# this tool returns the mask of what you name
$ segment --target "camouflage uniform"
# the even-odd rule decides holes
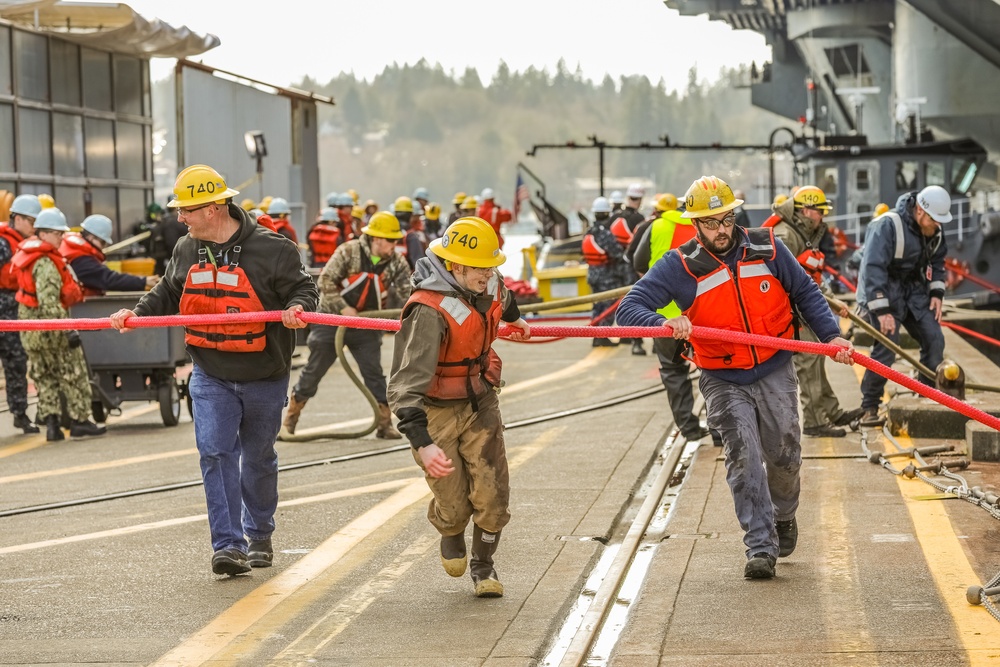
[[[593,236],[595,243],[605,250],[608,260],[604,265],[592,265],[588,267],[587,276],[587,282],[591,289],[595,293],[614,289],[628,285],[634,282],[634,271],[624,258],[625,251],[603,221],[594,225],[586,232]],[[597,317],[611,306],[615,301],[601,301],[593,303],[593,317]],[[612,313],[591,324],[595,326],[611,326],[614,322],[614,314]]]
[[[6,381],[5,388],[8,406],[13,416],[24,415],[27,409],[27,355],[22,345],[19,332],[0,332],[0,356]],[[18,320],[18,304],[15,299],[15,291],[0,289],[0,319],[9,320]],[[7,264],[11,259],[13,254],[6,239],[0,239],[0,266]]]
[[[37,388],[39,418],[61,414],[59,394],[65,395],[68,415],[76,421],[88,421],[90,413],[92,397],[88,370],[81,347],[71,348],[66,330],[47,331],[24,331],[19,335],[31,362],[30,375]],[[39,307],[33,308],[20,304],[17,316],[22,320],[57,319],[68,319],[68,313],[61,305],[59,296],[62,283],[58,269],[48,257],[42,257],[35,262],[32,271],[35,282]]]

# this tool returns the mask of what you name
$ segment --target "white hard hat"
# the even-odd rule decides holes
[[[624,204],[624,197],[623,193],[619,190],[614,190],[610,195],[610,203],[614,205],[615,204]]]
[[[26,217],[37,218],[42,209],[42,206],[37,196],[30,194],[22,194],[15,198],[8,211],[12,214],[18,214]]]
[[[626,196],[629,198],[637,198],[641,199],[645,194],[644,187],[638,183],[634,183],[629,185],[626,192]]]
[[[274,197],[271,202],[268,208],[268,214],[273,217],[283,214],[291,214],[291,209],[286,199],[278,197]]]
[[[952,220],[951,207],[951,198],[947,191],[942,187],[938,185],[932,185],[926,187],[918,193],[916,199],[917,205],[921,208],[933,219],[939,223],[947,223]]]
[[[608,199],[602,196],[598,196],[593,202],[591,211],[594,213],[611,213],[611,205]]]
[[[36,218],[33,226],[34,230],[71,231],[66,222],[65,216],[58,208],[54,208],[43,209]]]
[[[482,190],[480,197],[482,201],[494,199],[494,193],[492,189],[487,187]]]
[[[106,243],[112,244],[112,237],[113,223],[108,217],[100,214],[96,214],[86,217],[80,226],[83,230],[95,236]]]

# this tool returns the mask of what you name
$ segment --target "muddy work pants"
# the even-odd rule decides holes
[[[473,411],[469,401],[445,407],[427,405],[428,431],[433,440],[451,460],[455,470],[443,478],[425,477],[433,495],[428,511],[428,519],[441,535],[451,536],[463,533],[470,519],[483,530],[492,533],[499,532],[509,522],[509,476],[503,434],[503,426],[496,392],[490,391],[479,399],[479,411]],[[413,451],[415,460],[420,465],[419,453]]]
[[[708,427],[720,433],[724,444],[727,481],[733,497],[738,520],[745,534],[744,539],[747,557],[766,552],[777,559],[778,543],[775,522],[793,519],[799,502],[801,457],[800,434],[796,377],[792,361],[788,362],[760,380],[748,385],[738,385],[713,377],[710,373],[702,372],[699,387],[707,403]]]

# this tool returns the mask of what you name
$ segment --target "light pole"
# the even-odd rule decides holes
[[[256,160],[256,168],[260,191],[260,200],[264,198],[263,189],[263,159],[267,154],[265,139],[262,131],[247,131],[244,135],[246,148],[250,157]]]

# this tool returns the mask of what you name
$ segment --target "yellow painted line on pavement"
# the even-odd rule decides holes
[[[241,651],[241,656],[227,655],[226,650],[238,640],[260,646],[265,638],[274,635],[269,627],[255,643],[251,627],[281,605],[280,618],[287,623],[294,619],[318,593],[314,588],[321,576],[364,539],[392,520],[395,516],[431,494],[423,478],[412,482],[387,499],[376,505],[329,538],[297,563],[245,596],[184,642],[153,663],[153,667],[181,666],[194,667],[210,660],[225,663],[246,657]],[[312,627],[293,641],[292,646],[311,634],[315,643],[311,649],[300,649],[309,655],[314,654],[348,626],[361,612],[342,611]],[[509,458],[509,469],[515,469],[530,459],[559,436],[566,427],[556,427],[546,431],[531,443],[520,447]],[[300,600],[292,597],[307,583],[312,583],[308,595],[302,595]]]
[[[593,367],[612,354],[613,350],[609,348],[599,348],[593,350],[586,356],[575,363],[552,373],[502,387],[501,396],[506,396],[510,394],[525,390],[566,378],[578,376]]]
[[[46,445],[45,434],[40,433],[14,445],[10,445],[0,448],[0,459],[35,449]],[[118,423],[149,412],[159,409],[159,405],[155,402],[154,404],[133,409],[123,412],[121,416],[113,417],[109,417],[107,421],[108,424]]]
[[[207,513],[106,530],[69,536],[55,539],[16,545],[0,548],[0,554],[16,553],[80,542],[126,535],[207,520]],[[385,482],[313,496],[278,502],[278,507],[288,507],[307,504],[389,490],[411,483],[408,479]]]
[[[100,470],[135,464],[144,463],[182,456],[197,455],[197,448],[186,449],[112,460],[104,462],[68,467],[51,470],[46,470],[0,477],[0,484],[16,482]]]
[[[968,586],[982,583],[971,565],[951,523],[943,502],[931,502],[918,499],[927,491],[926,483],[918,479],[909,480],[898,474],[896,480],[914,525],[915,533],[940,596],[952,618],[958,637],[968,656],[970,666],[995,665],[1000,658],[1000,635],[997,631],[997,623],[983,607],[971,605],[965,600]],[[910,438],[897,435],[897,439],[903,448],[913,446]]]
[[[210,659],[251,626],[301,587],[313,580],[338,560],[363,539],[375,531],[389,519],[427,496],[430,492],[423,478],[409,482],[394,494],[376,505],[330,537],[298,562],[256,589],[223,612],[206,626],[152,664],[161,667],[171,666],[188,667],[202,664]]]

